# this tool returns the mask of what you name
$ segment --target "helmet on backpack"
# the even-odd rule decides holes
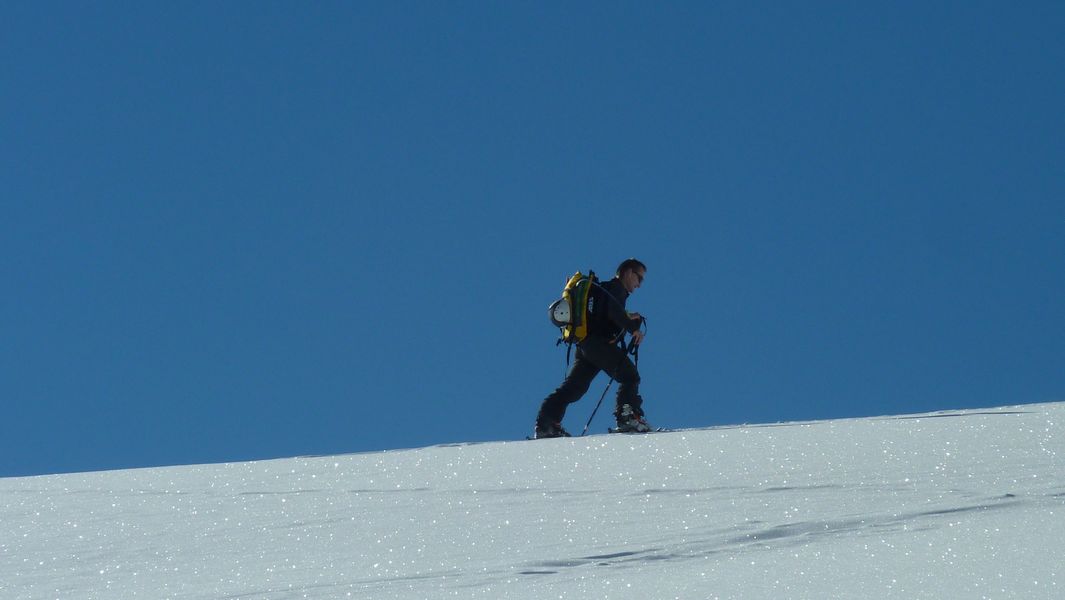
[[[564,297],[553,303],[549,308],[549,317],[554,326],[564,328],[570,324],[571,320],[570,304]]]

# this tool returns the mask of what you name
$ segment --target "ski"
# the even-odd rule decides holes
[[[608,433],[613,434],[638,435],[648,434],[655,433],[667,433],[675,431],[673,430],[659,427],[657,428],[642,432],[636,431],[620,431],[616,428],[608,428]]]
[[[645,432],[627,431],[620,431],[612,427],[607,430],[607,434],[636,435],[641,435],[659,433],[669,433],[677,431],[677,430],[659,427]],[[531,436],[526,436],[523,440],[532,441],[546,439],[571,438],[571,436],[560,436],[554,437],[538,438]]]

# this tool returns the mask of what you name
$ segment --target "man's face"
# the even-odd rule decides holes
[[[632,293],[633,291],[641,286],[646,272],[645,269],[628,269],[622,277],[622,283],[627,292]]]

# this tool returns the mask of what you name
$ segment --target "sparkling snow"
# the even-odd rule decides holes
[[[934,414],[682,431],[644,436],[599,435],[582,438],[455,445],[367,454],[23,478],[0,479],[0,599],[248,599],[330,598],[430,599],[451,598],[521,599],[892,598],[1065,598],[1065,472],[1063,458],[1065,403]]]

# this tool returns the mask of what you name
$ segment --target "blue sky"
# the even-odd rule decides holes
[[[572,271],[591,268],[608,275],[622,259],[635,255],[648,265],[647,280],[629,302],[649,319],[640,365],[648,419],[671,428],[872,415],[1064,400],[1065,112],[1065,5],[1056,2],[1006,3],[226,3],[9,3],[0,10],[0,144],[2,312],[0,476],[376,450],[463,441],[520,439],[529,433],[540,400],[561,381],[564,359],[545,312]],[[607,381],[603,375],[567,416],[566,427],[579,431]],[[592,430],[609,425],[607,409]]]

